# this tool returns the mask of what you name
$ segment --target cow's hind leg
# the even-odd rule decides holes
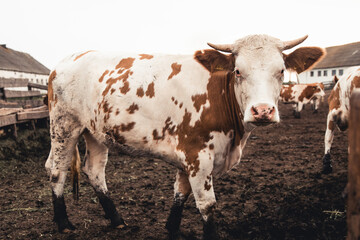
[[[51,134],[51,148],[50,153],[45,165],[48,174],[50,178],[54,211],[54,220],[57,224],[59,232],[66,232],[76,229],[68,219],[63,193],[64,191],[64,186],[68,170],[70,166],[73,157],[76,152],[76,145],[82,130],[82,128],[72,119],[69,116],[68,119],[59,119],[56,124],[52,124],[50,130]]]
[[[121,228],[125,227],[125,223],[117,211],[115,206],[108,192],[105,176],[105,169],[108,158],[108,148],[103,144],[98,141],[89,131],[85,130],[83,135],[85,139],[86,143],[86,149],[85,163],[83,169],[88,178],[90,183],[93,187],[101,205],[103,208],[105,213],[105,217],[111,221],[111,226],[117,228]]]
[[[166,226],[166,228],[169,232],[169,238],[171,239],[175,239],[179,237],[180,233],[179,229],[181,221],[184,205],[189,196],[191,192],[191,187],[188,178],[188,176],[184,171],[178,170],[176,177],[176,180],[174,186],[174,199],[170,214],[167,221]]]

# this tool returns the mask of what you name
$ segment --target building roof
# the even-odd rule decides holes
[[[7,46],[3,44],[1,45],[0,46],[0,69],[3,70],[17,71],[22,72],[40,74],[48,75],[50,72],[50,70],[27,53],[16,51],[6,47]]]
[[[332,68],[337,67],[356,66],[360,65],[360,42],[355,42],[353,43],[346,44],[344,45],[334,46],[326,48],[327,53],[323,60],[318,63],[313,69]]]

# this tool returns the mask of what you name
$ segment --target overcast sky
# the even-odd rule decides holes
[[[122,52],[192,54],[195,50],[207,48],[206,42],[219,43],[232,43],[237,39],[250,34],[268,34],[286,41],[308,34],[309,38],[300,46],[317,46],[326,47],[360,41],[359,20],[360,0],[303,0],[299,1],[289,0],[191,0],[94,0],[0,0],[0,6],[0,44],[5,44],[12,49],[28,53],[50,69],[54,68],[61,59],[70,54],[90,50],[100,50]]]

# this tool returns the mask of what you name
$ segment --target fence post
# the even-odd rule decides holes
[[[348,233],[347,234],[347,240],[356,240],[360,239],[360,90],[355,89],[351,95],[350,104],[349,135],[349,150],[348,173],[348,183],[347,187],[348,193],[347,220]]]

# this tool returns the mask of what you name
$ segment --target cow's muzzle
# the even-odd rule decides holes
[[[249,121],[248,121],[257,126],[267,125],[272,123],[279,122],[278,118],[278,114],[275,106],[267,104],[256,104],[258,105],[253,105],[250,110],[251,114]]]

